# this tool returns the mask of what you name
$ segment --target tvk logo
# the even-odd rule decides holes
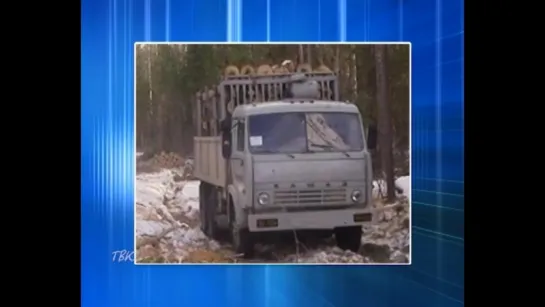
[[[112,261],[115,262],[134,262],[134,251],[132,251],[124,249],[124,250],[113,251],[112,254]]]

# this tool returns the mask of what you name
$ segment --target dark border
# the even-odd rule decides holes
[[[531,76],[520,71],[534,65],[525,61],[533,57],[530,53],[531,46],[517,39],[521,24],[506,22],[505,16],[512,16],[518,10],[516,5],[502,6],[494,4],[494,9],[475,1],[465,1],[464,54],[465,178],[465,295],[465,302],[472,306],[484,302],[490,305],[497,303],[509,303],[510,296],[517,293],[517,288],[526,287],[524,279],[513,276],[521,261],[540,261],[521,254],[533,252],[519,250],[527,248],[522,240],[532,233],[529,219],[536,208],[525,209],[533,202],[522,201],[524,191],[520,191],[520,179],[531,161],[526,154],[534,148],[524,148],[525,143],[519,141],[519,133],[525,134],[531,131],[518,129],[518,121],[527,121],[522,124],[526,127],[541,124],[530,119],[533,102],[523,98],[525,91],[534,91],[528,81]],[[521,242],[511,242],[510,236]],[[487,16],[485,23],[481,16]],[[526,225],[514,225],[521,222]]]
[[[18,157],[28,169],[28,173],[23,175],[19,182],[21,191],[20,200],[26,202],[25,208],[32,207],[32,211],[21,213],[31,215],[28,230],[38,233],[31,242],[23,242],[23,249],[29,252],[18,252],[15,261],[33,264],[36,272],[29,273],[40,283],[44,283],[43,287],[35,287],[30,297],[41,296],[40,292],[44,290],[45,297],[54,298],[56,303],[67,301],[72,305],[81,305],[81,179],[81,118],[81,1],[75,1],[64,3],[56,3],[48,2],[32,4],[33,9],[21,8],[31,15],[24,19],[36,29],[30,41],[22,42],[14,51],[19,59],[13,59],[13,63],[22,63],[23,67],[15,68],[21,72],[16,83],[22,84],[21,88],[11,88],[27,99],[14,102],[15,106],[21,109],[5,117],[21,121],[21,114],[26,114],[18,129],[27,128],[16,143],[13,154],[23,153]],[[19,241],[16,234],[14,241]]]
[[[469,154],[472,149],[476,155],[479,151],[471,144],[478,144],[479,137],[471,127],[475,128],[479,126],[479,115],[472,113],[477,106],[473,105],[468,105],[467,95],[478,89],[473,81],[478,82],[478,77],[468,74],[468,68],[475,73],[475,66],[479,61],[474,61],[475,54],[470,51],[472,45],[467,43],[473,39],[478,39],[478,34],[471,32],[468,33],[467,28],[471,23],[471,6],[477,7],[473,3],[464,2],[464,74],[464,95],[463,99],[464,109],[464,214],[464,242],[465,254],[464,275],[465,279],[464,284],[464,304],[477,300],[479,285],[483,285],[482,281],[477,280],[479,277],[478,271],[472,271],[478,269],[478,262],[475,257],[481,253],[477,250],[478,242],[482,240],[474,228],[477,225],[472,222],[484,219],[479,212],[478,206],[471,207],[470,205],[466,206],[467,202],[471,203],[471,196],[473,193],[478,194],[479,186],[472,186],[472,183],[476,184],[479,180],[472,181],[473,175],[470,174],[475,170],[471,165],[479,162],[475,155]],[[473,21],[478,28],[478,19]],[[468,128],[473,133],[466,133]],[[470,104],[473,99],[469,98]],[[479,98],[474,100],[478,102]]]

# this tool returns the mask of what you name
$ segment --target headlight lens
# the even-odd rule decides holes
[[[351,200],[355,203],[360,202],[362,198],[362,194],[361,191],[357,190],[354,190],[351,195]]]
[[[270,197],[268,193],[263,192],[258,194],[258,203],[261,205],[265,205],[269,204],[270,200]]]

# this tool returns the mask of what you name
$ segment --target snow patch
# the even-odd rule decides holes
[[[395,180],[396,194],[399,196],[404,196],[410,199],[411,191],[411,176],[401,176]],[[383,179],[373,181],[373,189],[372,193],[374,198],[378,198],[387,194],[387,184]]]
[[[397,178],[395,182],[396,187],[400,189],[401,189],[402,193],[401,194],[410,199],[411,191],[411,177],[409,176],[402,176],[398,178]]]
[[[180,177],[178,171],[170,170],[164,170],[156,173],[138,174],[136,180],[136,235],[137,247],[136,256],[137,262],[145,261],[151,258],[161,257],[166,260],[174,262],[183,262],[192,249],[198,248],[217,249],[218,245],[207,238],[200,229],[198,220],[199,214],[199,205],[198,201],[199,181],[176,181],[174,177]]]

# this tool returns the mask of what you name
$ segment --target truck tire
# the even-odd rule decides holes
[[[247,228],[239,228],[234,222],[231,226],[232,241],[234,249],[237,254],[243,254],[245,258],[252,258],[254,255],[254,241],[252,235]]]
[[[214,239],[217,233],[217,229],[215,221],[215,209],[217,205],[216,201],[217,195],[214,190],[212,186],[206,183],[201,182],[199,189],[199,205],[201,225],[201,229],[204,234],[210,238]]]
[[[335,229],[335,236],[338,247],[344,250],[349,250],[354,252],[358,252],[361,246],[362,228],[361,226],[355,226],[351,227],[343,227]]]
[[[205,234],[212,239],[217,239],[217,231],[216,216],[216,212],[218,204],[218,199],[216,190],[212,187],[209,195],[206,213],[206,230]]]
[[[254,239],[252,233],[246,228],[241,228],[237,225],[236,220],[236,216],[232,199],[230,199],[229,209],[230,211],[229,217],[230,216],[229,224],[231,235],[231,239],[235,253],[239,254],[243,254],[244,258],[252,258],[254,255]]]
[[[206,192],[206,183],[202,182],[201,182],[199,186],[199,209],[200,227],[201,231],[206,234],[207,230],[207,219]]]

